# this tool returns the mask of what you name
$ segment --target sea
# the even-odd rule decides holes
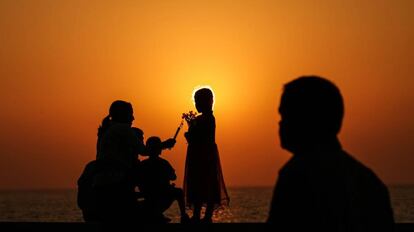
[[[18,190],[0,191],[0,222],[83,222],[81,211],[76,204],[77,189],[61,189],[59,190]],[[214,222],[224,223],[265,222],[268,214],[270,202],[272,195],[273,187],[234,187],[228,189],[229,194],[231,199],[229,207],[217,210],[212,218]],[[414,223],[414,185],[401,185],[397,186],[388,186],[393,207],[395,220],[398,223]],[[179,212],[177,203],[174,203],[168,211],[164,214],[171,219],[171,222],[179,222]]]

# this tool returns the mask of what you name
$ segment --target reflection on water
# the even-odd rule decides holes
[[[76,207],[76,190],[47,190],[45,191],[0,191],[0,221],[32,221],[55,222],[83,222],[80,210]],[[272,191],[272,187],[241,187],[237,188],[229,188],[229,194],[231,199],[229,208],[217,210],[213,218],[213,222],[265,222],[268,213]],[[397,222],[414,222],[414,186],[389,186],[395,218]],[[179,222],[179,213],[178,206],[175,202],[172,207],[165,214],[172,219],[172,222]]]
[[[268,212],[271,198],[272,194],[272,188],[266,187],[240,187],[238,188],[230,188],[228,189],[230,197],[230,207],[226,208],[216,211],[213,217],[213,222],[265,222]],[[173,222],[179,222],[179,210],[176,204],[168,210],[166,214],[169,217],[173,219]]]

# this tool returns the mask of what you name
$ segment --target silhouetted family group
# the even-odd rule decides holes
[[[279,107],[281,118],[279,126],[280,145],[294,155],[281,169],[274,190],[267,223],[283,231],[311,230],[321,231],[391,231],[394,226],[393,213],[387,188],[373,172],[342,149],[338,137],[344,114],[344,103],[339,89],[329,80],[315,76],[304,76],[287,83],[284,88]],[[124,101],[116,101],[111,104],[108,116],[104,118],[98,132],[96,160],[88,163],[78,181],[78,205],[82,211],[84,220],[101,222],[114,221],[165,223],[170,221],[163,213],[177,200],[179,206],[182,223],[211,223],[214,210],[221,206],[228,206],[229,200],[221,168],[218,149],[215,140],[215,120],[212,109],[214,99],[212,91],[206,87],[195,92],[194,98],[197,111],[202,114],[191,121],[185,137],[188,142],[183,190],[170,183],[176,179],[175,169],[166,160],[159,157],[163,149],[172,148],[175,144],[175,139],[162,140],[158,137],[149,137],[144,144],[144,133],[139,129],[131,126],[134,119],[132,105]],[[192,208],[192,217],[187,216],[186,207]],[[206,206],[204,217],[201,219],[201,209]],[[141,162],[139,155],[147,158]]]
[[[104,118],[98,132],[96,160],[88,163],[78,181],[78,205],[82,210],[85,221],[137,221],[159,223],[167,223],[170,219],[164,216],[163,212],[169,208],[174,201],[178,202],[181,214],[181,223],[211,223],[214,209],[228,204],[229,200],[222,174],[218,150],[215,140],[215,120],[212,109],[213,103],[213,92],[206,87],[197,91],[194,96],[197,110],[201,115],[188,122],[190,126],[185,134],[188,143],[184,181],[184,191],[170,183],[176,179],[175,171],[168,161],[159,157],[163,149],[172,148],[175,144],[175,139],[169,139],[163,142],[159,137],[149,137],[144,144],[144,132],[138,128],[132,127],[134,118],[132,105],[128,102],[117,100],[112,103],[109,110],[109,115]],[[189,217],[186,212],[186,206],[193,208],[193,217]],[[204,217],[201,219],[202,206],[206,206]],[[140,162],[139,155],[148,158]]]

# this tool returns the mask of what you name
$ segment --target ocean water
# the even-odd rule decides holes
[[[76,204],[76,190],[36,190],[30,191],[26,190],[24,191],[0,191],[0,221],[27,222],[83,222],[81,213]],[[216,211],[213,218],[213,222],[264,222],[267,217],[270,201],[272,194],[272,187],[239,187],[237,188],[229,188],[229,193],[231,200],[229,208]],[[393,186],[389,187],[396,222],[407,222],[414,223],[414,185],[412,186]],[[173,222],[179,222],[179,212],[177,204],[175,202],[172,207],[166,212],[166,216],[170,217]]]

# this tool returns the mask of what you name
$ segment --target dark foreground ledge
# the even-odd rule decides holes
[[[264,223],[218,223],[206,225],[200,224],[196,225],[176,224],[165,224],[161,225],[151,224],[110,224],[88,223],[77,223],[55,222],[0,222],[0,232],[13,231],[38,231],[43,232],[52,231],[57,232],[68,231],[72,232],[85,231],[109,231],[113,232],[120,231],[155,232],[202,232],[217,232],[215,231],[232,232],[244,231],[253,232],[260,232],[275,231],[272,226]],[[414,232],[414,223],[398,223],[395,227],[395,232],[406,232],[410,231]]]

